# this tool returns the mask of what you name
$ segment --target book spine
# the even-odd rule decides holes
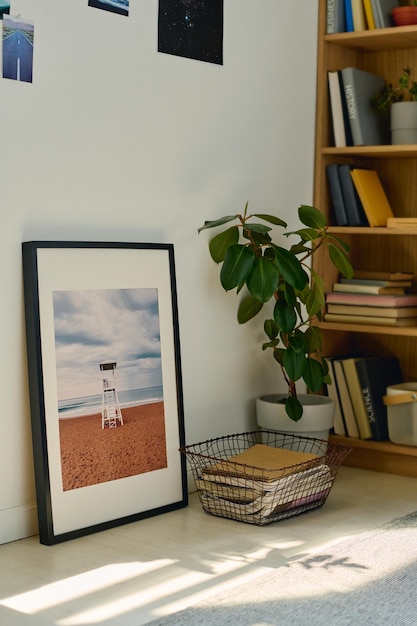
[[[354,30],[353,17],[351,0],[344,0],[345,10],[346,31],[349,32],[353,32]]]
[[[344,87],[344,93],[348,114],[352,137],[354,146],[364,145],[364,140],[359,121],[357,103],[357,98],[350,68],[346,68],[342,70],[342,74]]]
[[[356,419],[360,436],[363,439],[372,439],[372,434],[362,395],[358,376],[356,371],[355,358],[342,361],[343,367],[345,373],[347,385]]]
[[[372,6],[371,0],[363,0],[363,4],[366,18],[367,24],[368,29],[372,30],[376,28],[375,23]]]
[[[346,147],[346,139],[344,115],[342,100],[344,101],[344,97],[343,92],[340,87],[339,74],[336,70],[335,72],[328,72],[328,80],[331,115],[335,147]]]
[[[345,208],[349,225],[352,226],[368,226],[369,224],[367,219],[361,202],[355,187],[350,172],[353,166],[342,164],[338,166],[338,168],[340,181]]]
[[[353,408],[346,381],[346,379],[343,368],[342,360],[334,360],[334,370],[340,398],[341,406],[347,432],[349,437],[359,438],[359,432]]]
[[[371,0],[372,10],[375,24],[375,28],[379,29],[383,27],[383,25],[381,22],[379,11],[379,4],[378,0]]]
[[[337,226],[348,226],[348,221],[342,193],[337,164],[330,164],[326,166],[326,171],[333,208],[334,219]]]
[[[360,359],[355,362],[356,370],[359,382],[362,398],[372,435],[372,439],[379,441],[383,441],[388,439],[388,427],[387,420],[378,419],[377,410],[370,380],[366,364],[363,360]]]
[[[337,33],[345,31],[345,15],[344,0],[327,0],[327,13],[326,30],[326,34],[330,34]]]

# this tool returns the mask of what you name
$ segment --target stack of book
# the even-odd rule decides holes
[[[336,407],[334,429],[335,434],[344,436],[382,441],[389,439],[387,409],[383,402],[383,397],[388,386],[404,382],[398,358],[391,356],[384,357],[374,356],[368,357],[347,355],[349,356],[327,357],[329,364],[332,384],[327,387],[329,396],[334,399]]]
[[[328,83],[334,142],[336,147],[371,145],[384,145],[390,143],[389,116],[384,116],[379,113],[372,104],[372,100],[377,96],[385,84],[384,78],[369,72],[353,67],[347,67],[337,70],[328,72]]]
[[[381,28],[388,28],[394,25],[392,18],[392,9],[398,6],[398,0],[327,0],[327,16],[326,33],[331,34],[341,32],[348,32],[364,30],[371,30]]]
[[[390,204],[378,174],[375,170],[360,168],[348,164],[334,163],[326,166],[326,170],[333,212],[333,222],[338,226],[351,226],[392,227],[404,225],[409,225],[412,218],[395,218]],[[416,221],[413,226],[417,225]]]
[[[326,312],[324,316],[325,321],[332,322],[366,324],[390,326],[417,326],[417,293],[407,293],[413,286],[414,273],[402,272],[378,272],[356,271],[352,279],[341,278],[339,283],[334,284],[332,292],[326,294]]]

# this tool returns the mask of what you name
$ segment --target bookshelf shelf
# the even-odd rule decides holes
[[[409,145],[397,145],[375,146],[361,146],[340,148],[332,147],[325,147],[321,150],[323,155],[343,157],[369,157],[382,159],[403,158],[417,158],[417,145],[411,144]]]
[[[391,28],[353,32],[340,33],[324,36],[324,42],[339,46],[365,52],[384,50],[394,50],[410,48],[414,48],[417,44],[417,26],[403,26]]]
[[[417,236],[417,227],[394,227],[390,228],[382,227],[368,227],[334,226],[328,227],[328,232],[341,235],[346,234],[361,234],[369,236]]]
[[[417,145],[385,145],[336,148],[332,146],[332,132],[327,72],[351,66],[382,76],[389,82],[395,82],[405,66],[411,66],[417,76],[417,25],[329,35],[325,33],[327,0],[319,0],[319,13],[315,161],[314,178],[314,202],[331,222],[331,203],[326,174],[326,165],[333,163],[350,163],[377,170],[396,217],[417,217]],[[328,355],[362,353],[397,356],[400,361],[404,380],[417,382],[417,327],[397,327],[321,322],[316,325],[322,330],[324,353]],[[417,276],[417,228],[383,228],[330,226],[329,232],[341,237],[351,246],[353,266],[358,269],[393,271],[413,271]],[[353,446],[353,452],[347,457],[346,464],[357,467],[417,477],[417,447],[401,446],[388,442],[366,441],[359,439],[333,437],[334,441]],[[313,261],[314,269],[324,277],[326,290],[330,290],[339,277],[319,250]]]

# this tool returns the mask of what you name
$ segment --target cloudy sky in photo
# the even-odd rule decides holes
[[[142,289],[59,291],[53,293],[58,395],[58,400],[88,396],[102,393],[102,374],[98,365],[103,361],[112,360],[117,361],[116,374],[118,390],[154,387],[162,384],[161,369],[161,355],[157,289]]]

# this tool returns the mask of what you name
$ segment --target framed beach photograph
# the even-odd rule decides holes
[[[186,506],[187,496],[185,461],[178,449],[185,444],[180,353],[173,244],[154,244],[83,242],[46,242],[30,241],[22,244],[30,405],[40,542],[49,545]]]

